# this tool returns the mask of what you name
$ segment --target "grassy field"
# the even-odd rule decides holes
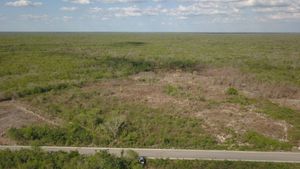
[[[11,129],[5,130],[5,139],[9,139],[8,143],[15,142],[22,144],[47,145],[70,145],[93,146],[174,148],[261,150],[287,150],[296,149],[300,144],[300,34],[207,34],[185,33],[57,33],[0,33],[0,100],[7,105],[0,107],[1,111],[15,110],[17,104],[57,124],[49,124],[40,118],[40,122],[21,125],[11,123]],[[167,166],[173,166],[173,162],[162,162]]]
[[[105,152],[100,152],[95,155],[91,156],[86,156],[80,155],[76,152],[67,153],[61,152],[47,153],[37,149],[34,150],[23,150],[15,152],[9,151],[0,151],[0,169],[4,169],[9,168],[13,169],[17,168],[28,169],[41,168],[50,169],[54,168],[71,169],[95,169],[99,168],[112,169],[140,169],[144,168],[149,169],[179,169],[183,168],[188,169],[202,168],[209,169],[226,169],[230,168],[241,169],[253,169],[251,168],[260,169],[298,169],[300,166],[299,164],[279,163],[267,163],[245,162],[216,161],[198,161],[162,160],[151,160],[147,161],[147,165],[143,167],[138,163],[137,156],[133,153],[127,157],[120,158],[110,155]]]

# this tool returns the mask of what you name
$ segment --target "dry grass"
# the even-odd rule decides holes
[[[259,80],[252,74],[241,72],[240,70],[230,67],[225,67],[223,68],[206,69],[202,74],[202,75],[213,77],[216,84],[228,86],[232,86],[241,90],[246,92],[244,93],[252,97],[262,97],[270,99],[285,99],[283,98],[292,99],[300,99],[300,88],[294,85],[283,82],[271,82]]]
[[[282,141],[288,141],[287,134],[288,129],[290,125],[283,121],[279,121],[271,119],[263,115],[256,112],[255,108],[251,106],[242,108],[241,106],[234,104],[223,104],[219,106],[212,109],[206,109],[195,113],[196,116],[203,119],[206,125],[205,127],[208,132],[212,133],[218,138],[220,142],[224,142],[227,139],[234,136],[231,134],[236,134],[241,135],[249,131],[254,131],[258,133],[262,134],[268,137]]]
[[[237,104],[225,102],[229,97],[226,93],[226,89],[231,86],[239,87],[239,89],[243,89],[244,93],[249,93],[255,97],[259,97],[245,86],[241,88],[243,80],[238,81],[238,73],[234,69],[224,70],[212,69],[201,72],[195,72],[191,73],[179,71],[165,72],[144,72],[131,76],[127,79],[115,80],[106,80],[102,82],[85,86],[82,90],[92,90],[96,91],[105,89],[109,96],[121,98],[125,101],[133,102],[147,105],[154,108],[164,107],[168,106],[173,108],[175,114],[180,115],[196,117],[204,121],[203,127],[207,132],[212,133],[221,144],[235,135],[241,135],[249,131],[254,131],[268,137],[282,141],[287,141],[288,137],[287,132],[290,125],[283,121],[272,119],[264,115],[260,114],[254,105],[244,106]],[[175,86],[179,90],[174,94],[170,95],[163,90],[168,85]],[[235,81],[235,83],[230,83],[230,80]],[[260,87],[256,89],[262,90]],[[240,84],[238,86],[237,80]]]
[[[272,102],[277,103],[282,106],[284,106],[289,107],[298,111],[300,111],[300,99],[294,99],[284,98],[282,99],[271,99]]]

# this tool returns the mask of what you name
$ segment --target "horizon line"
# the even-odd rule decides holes
[[[202,31],[204,32],[198,31],[200,32],[194,31],[0,31],[0,33],[194,33],[213,34],[297,34],[299,33],[300,35],[300,31],[298,32],[284,32],[286,31],[278,32],[260,32],[252,31],[240,31],[216,32],[208,32]]]

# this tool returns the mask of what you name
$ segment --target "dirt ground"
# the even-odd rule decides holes
[[[0,102],[0,145],[13,144],[15,144],[15,142],[5,137],[5,132],[10,128],[18,128],[31,124],[39,124],[43,123],[54,124],[56,123],[43,117],[27,109],[27,107],[17,102],[13,101],[3,101],[5,102]]]

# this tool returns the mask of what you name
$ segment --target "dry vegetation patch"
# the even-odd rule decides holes
[[[0,102],[0,144],[14,144],[14,142],[6,137],[5,134],[8,129],[13,128],[20,128],[29,125],[46,123],[52,125],[58,125],[56,122],[48,119],[28,109],[28,107],[23,104],[19,103],[15,101],[6,101],[4,102]]]
[[[106,80],[102,82],[90,84],[82,88],[82,89],[86,91],[90,91],[105,90],[105,93],[107,93],[107,96],[114,97],[118,97],[127,101],[132,102],[146,103],[148,105],[154,108],[165,106],[167,104],[175,104],[179,105],[186,106],[187,101],[185,101],[172,97],[165,93],[163,87],[165,84],[160,81],[159,76],[161,75],[156,74],[155,77],[156,80],[154,84],[152,81],[154,79],[148,79],[145,77],[141,78],[137,77],[141,75],[133,76],[129,79],[111,80]]]
[[[241,90],[250,97],[262,97],[270,99],[289,99],[300,100],[300,88],[291,84],[283,82],[270,82],[262,80],[259,80],[252,74],[242,72],[235,68],[226,67],[222,68],[217,68],[207,69],[201,73],[205,76],[213,77],[215,84],[229,86],[233,86]]]
[[[272,102],[277,103],[282,106],[284,106],[289,107],[298,111],[300,111],[300,99],[295,99],[283,98],[281,99],[271,99]]]
[[[227,139],[234,136],[231,134],[236,134],[241,135],[249,131],[253,131],[278,140],[283,141],[287,141],[287,132],[290,125],[283,121],[276,121],[256,112],[254,106],[242,107],[240,105],[232,104],[223,104],[219,106],[211,109],[207,109],[194,113],[198,117],[204,119],[205,127],[207,130],[218,138],[220,142],[224,142]],[[232,130],[235,133],[231,133]]]
[[[240,73],[233,69],[228,69],[220,70],[216,69],[208,70],[199,73],[195,72],[192,73],[179,71],[165,72],[143,72],[131,76],[127,79],[117,80],[108,80],[95,84],[91,84],[83,88],[85,90],[92,90],[105,89],[109,95],[133,102],[142,103],[155,108],[169,106],[173,107],[174,113],[196,117],[203,120],[204,124],[203,128],[214,135],[221,143],[232,137],[232,133],[241,135],[249,131],[254,131],[268,137],[282,141],[287,141],[287,132],[290,125],[284,121],[276,120],[259,113],[254,105],[245,106],[235,103],[227,103],[228,96],[225,90],[232,86],[236,86],[244,92],[250,94],[255,97],[261,97],[256,95],[256,90],[263,91],[263,89],[258,87],[254,90],[246,86],[255,83],[250,81],[250,84],[244,85],[245,79],[250,77],[238,76]],[[238,78],[243,80],[238,82]]]
[[[148,106],[149,107],[162,110],[166,108],[169,110],[163,113],[170,113],[177,116],[192,118],[201,121],[201,126],[206,132],[213,136],[220,144],[238,144],[247,146],[247,143],[243,142],[243,136],[250,132],[258,133],[266,137],[284,142],[288,142],[288,132],[293,126],[282,120],[276,120],[266,115],[262,114],[256,104],[249,103],[245,104],[228,101],[233,97],[237,97],[245,95],[249,97],[256,98],[262,97],[259,93],[264,91],[261,87],[251,88],[251,85],[258,85],[257,81],[251,80],[247,85],[244,79],[253,78],[242,74],[231,68],[222,70],[210,68],[200,72],[170,71],[142,72],[128,77],[129,78],[104,79],[97,82],[89,83],[79,88],[72,89],[63,93],[57,92],[53,92],[32,100],[46,112],[49,105],[53,109],[47,114],[64,118],[58,113],[66,113],[63,111],[70,111],[69,115],[76,116],[80,113],[83,118],[78,118],[84,121],[88,114],[94,112],[87,110],[97,107],[97,100],[116,98],[122,102]],[[31,123],[37,123],[43,121],[51,124],[51,121],[39,116],[29,113],[29,117],[33,116],[33,121],[28,120],[24,125]],[[12,105],[20,112],[26,113],[26,106],[22,109],[16,105]],[[236,91],[231,96],[228,92],[229,87]],[[8,127],[22,127],[14,125]],[[227,143],[234,139],[234,143]],[[297,95],[289,95],[292,97],[297,97]],[[57,106],[61,103],[64,106]],[[80,112],[76,109],[83,109]],[[49,100],[45,99],[50,96]]]

